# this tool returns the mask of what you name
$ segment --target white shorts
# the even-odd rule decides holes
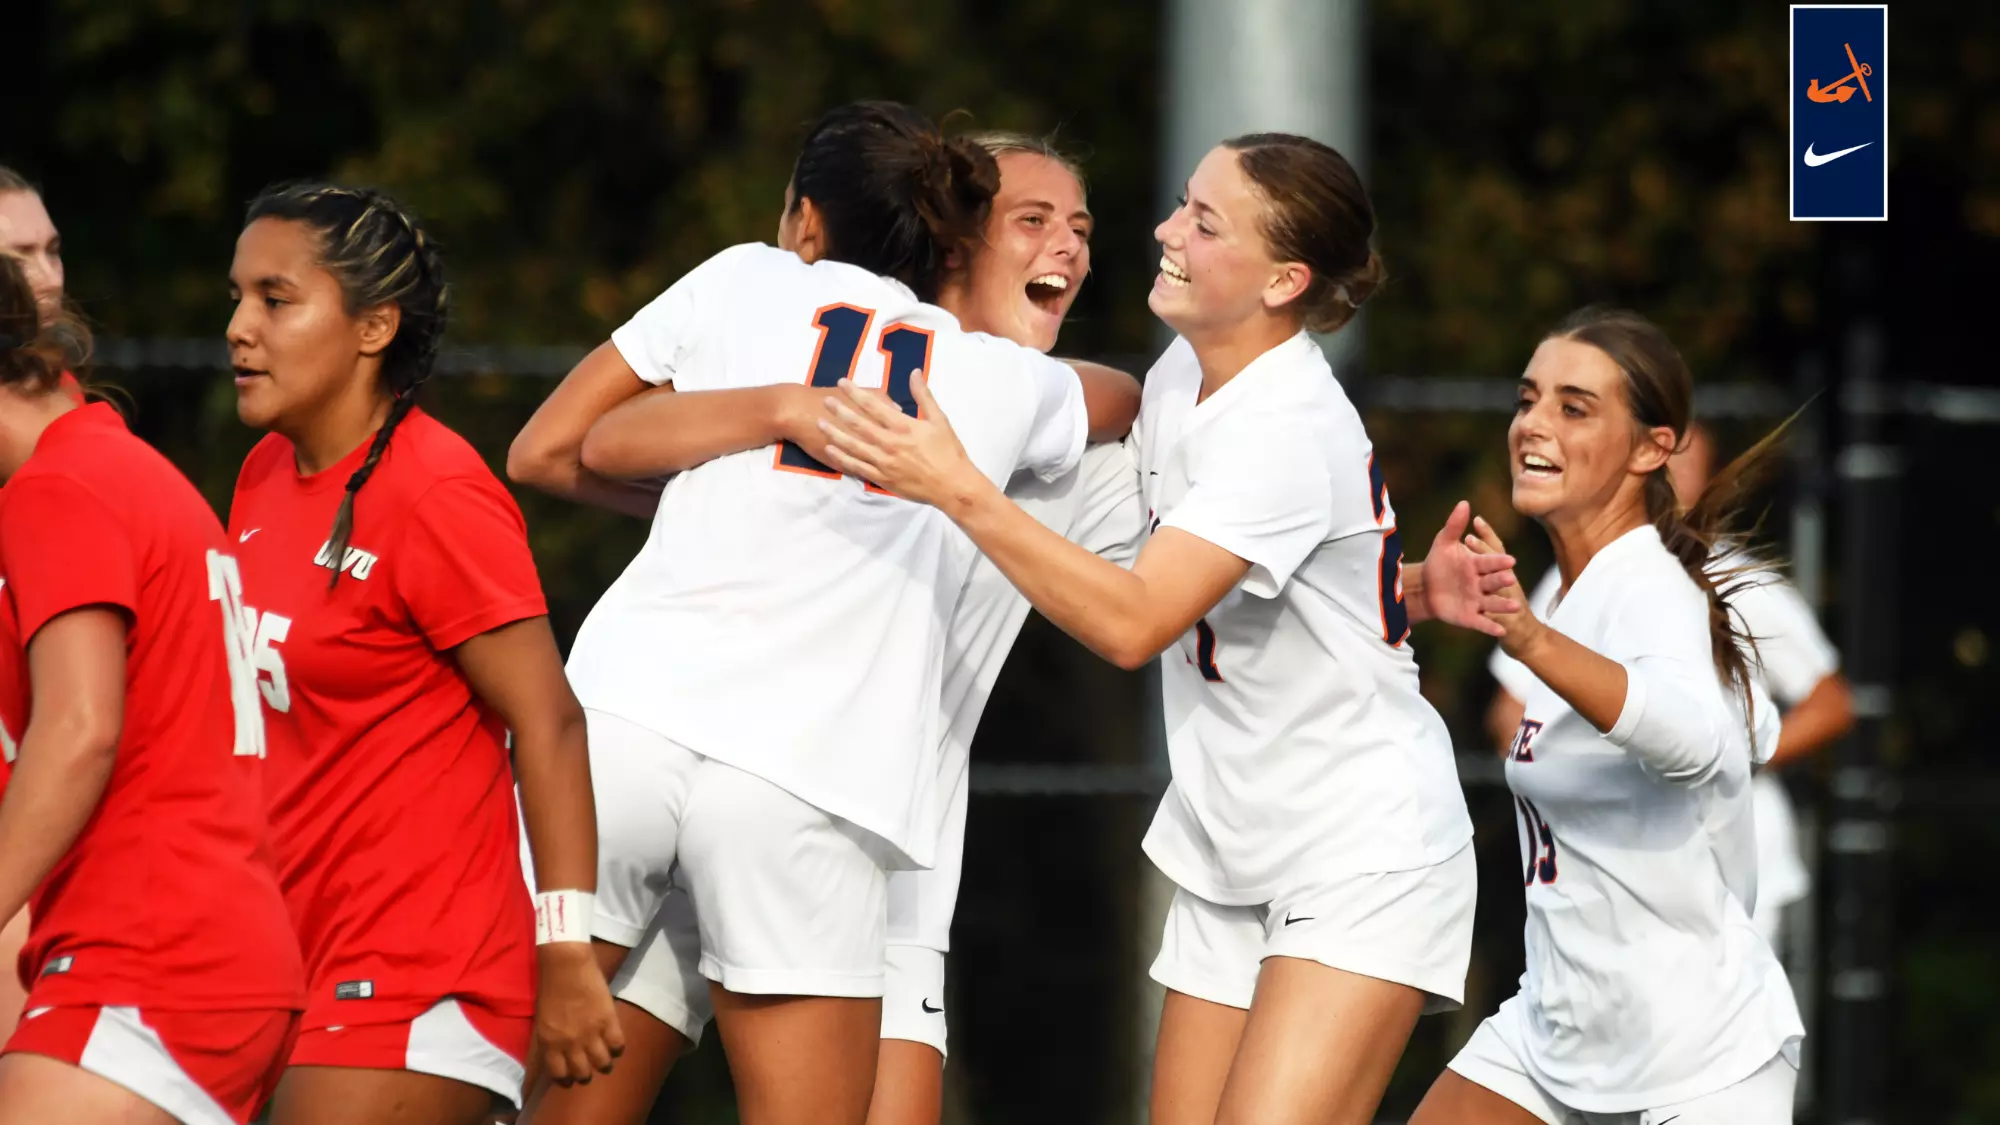
[[[1798,1073],[1796,1063],[1781,1052],[1751,1076],[1718,1091],[1680,1102],[1629,1112],[1608,1113],[1582,1112],[1566,1106],[1531,1077],[1495,1016],[1483,1021],[1449,1066],[1451,1071],[1515,1104],[1550,1125],[1734,1125],[1789,1125],[1793,1120],[1793,1097]]]
[[[1167,916],[1161,950],[1150,971],[1153,979],[1168,988],[1210,1002],[1249,1009],[1262,961],[1271,956],[1295,957],[1424,991],[1427,1014],[1460,1007],[1469,960],[1477,885],[1475,860],[1469,844],[1452,857],[1431,867],[1399,872],[1344,875],[1304,885],[1260,906],[1219,905],[1177,888]]]
[[[882,1017],[881,1038],[912,1041],[934,1047],[942,1057],[947,1054],[947,1027],[944,1009],[945,955],[935,949],[911,945],[892,945],[887,948],[886,973]]]
[[[735,993],[880,997],[886,942],[886,846],[877,837],[800,799],[762,778],[700,755],[639,726],[600,712],[586,711],[599,843],[599,868],[593,937],[628,947],[638,946],[672,889],[688,893],[697,925],[700,974]]]
[[[609,983],[614,998],[636,1006],[680,1033],[693,1045],[699,1045],[703,1030],[714,1014],[707,978],[700,973],[700,936],[692,904],[685,890],[670,891],[637,946],[633,948]]]

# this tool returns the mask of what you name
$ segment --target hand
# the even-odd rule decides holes
[[[1487,614],[1517,612],[1525,602],[1504,591],[1519,588],[1512,571],[1515,559],[1500,549],[1487,550],[1483,544],[1478,552],[1468,546],[1469,503],[1460,500],[1435,538],[1422,567],[1422,594],[1431,618],[1499,638],[1504,636],[1505,628]]]
[[[826,463],[846,473],[861,477],[905,499],[938,507],[986,479],[967,457],[947,419],[931,395],[922,371],[912,375],[910,387],[920,412],[917,418],[907,416],[881,391],[858,387],[842,379],[839,395],[830,396],[818,427],[828,436]]]
[[[1492,592],[1508,605],[1503,608],[1483,608],[1482,612],[1489,624],[1498,627],[1498,632],[1491,628],[1483,630],[1499,638],[1503,651],[1516,658],[1540,636],[1545,626],[1534,615],[1513,571],[1510,567],[1482,578],[1482,587],[1493,586]],[[1464,535],[1460,542],[1471,554],[1487,559],[1506,556],[1504,545],[1494,530],[1482,517],[1473,519],[1474,534]]]
[[[623,1053],[625,1043],[608,987],[588,942],[552,942],[538,946],[539,986],[536,1008],[536,1040],[542,1051],[547,1074],[557,1085],[587,1084],[594,1073],[610,1073],[615,1059]]]

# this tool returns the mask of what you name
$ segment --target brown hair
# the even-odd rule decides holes
[[[1744,499],[1789,425],[1789,419],[1710,477],[1696,501],[1682,510],[1665,464],[1646,477],[1643,494],[1646,510],[1664,545],[1708,598],[1712,661],[1718,673],[1742,701],[1754,748],[1755,721],[1750,666],[1756,651],[1755,641],[1729,607],[1731,598],[1775,566],[1775,560],[1720,562],[1717,547],[1740,543],[1748,534],[1735,526]],[[1547,336],[1591,345],[1612,360],[1623,371],[1625,396],[1637,427],[1670,427],[1675,437],[1675,453],[1686,446],[1693,425],[1691,373],[1680,353],[1662,329],[1636,311],[1590,305],[1569,314]]]
[[[1059,145],[1054,134],[1037,135],[1007,130],[978,130],[963,134],[964,138],[984,149],[996,159],[1009,154],[1025,154],[1043,157],[1059,164],[1067,171],[1087,190],[1088,185],[1078,157],[1074,156]]]
[[[1313,277],[1297,302],[1306,329],[1330,333],[1345,325],[1385,279],[1387,269],[1370,244],[1375,224],[1372,204],[1356,170],[1336,149],[1309,138],[1285,133],[1255,133],[1224,140],[1223,146],[1238,153],[1239,166],[1267,203],[1261,231],[1275,259],[1305,264]]]
[[[934,123],[906,104],[865,100],[831,110],[812,127],[803,143],[793,171],[794,209],[800,200],[811,199],[824,218],[828,257],[904,282],[924,301],[934,301],[950,254],[979,238],[1000,182],[994,155],[967,137],[944,138]]]
[[[412,214],[387,195],[370,189],[306,182],[269,187],[249,205],[245,225],[266,218],[298,222],[314,233],[319,242],[318,264],[338,281],[349,315],[374,307],[394,303],[400,310],[400,324],[382,359],[383,388],[391,397],[391,407],[364,460],[345,484],[346,494],[335,516],[325,556],[332,586],[338,582],[352,534],[355,496],[371,477],[388,448],[395,431],[414,406],[416,390],[429,378],[449,316],[449,291],[439,245],[427,235]]]
[[[36,394],[55,390],[65,373],[78,370],[88,361],[92,347],[91,335],[81,320],[64,307],[45,324],[32,286],[21,263],[9,255],[0,255],[0,384],[22,387]]]

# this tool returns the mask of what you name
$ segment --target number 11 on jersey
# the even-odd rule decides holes
[[[808,385],[831,390],[843,379],[851,379],[876,311],[846,304],[834,304],[817,309],[813,323],[821,335],[809,370]],[[919,411],[911,387],[912,376],[919,370],[928,371],[933,332],[894,323],[883,330],[876,350],[885,357],[882,390],[907,416],[918,417]],[[821,462],[790,441],[781,443],[773,465],[777,469],[836,479],[844,475]],[[869,484],[868,491],[888,495],[887,491]]]

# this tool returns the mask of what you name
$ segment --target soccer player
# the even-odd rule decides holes
[[[1839,671],[1839,656],[1801,593],[1774,570],[1763,569],[1747,576],[1728,600],[1742,632],[1754,642],[1752,671],[1760,686],[1784,711],[1778,746],[1751,781],[1757,851],[1757,895],[1752,917],[1782,959],[1785,954],[1783,921],[1788,907],[1808,897],[1811,880],[1800,851],[1793,805],[1776,769],[1813,755],[1853,727],[1852,691]],[[1489,708],[1488,726],[1502,755],[1510,748],[1533,677],[1520,663],[1496,648],[1489,665],[1500,686]],[[1668,472],[1681,508],[1692,509],[1713,474],[1714,441],[1704,425],[1691,422],[1685,443],[1669,460]],[[1560,570],[1550,570],[1529,596],[1535,614],[1545,618],[1553,607],[1561,584]],[[1715,562],[1720,571],[1734,570],[1751,560],[1740,552],[1725,551]]]
[[[0,916],[13,917],[33,897],[33,925],[19,967],[31,1004],[0,1057],[0,1123],[242,1125],[268,1098],[297,1027],[303,997],[300,958],[267,850],[260,787],[265,735],[252,681],[237,565],[221,527],[196,490],[158,453],[130,434],[108,405],[80,405],[60,379],[88,353],[88,333],[60,310],[52,317],[18,260],[0,255],[0,608],[0,749],[7,786],[0,804]]]
[[[1422,697],[1407,634],[1414,607],[1404,597],[1398,524],[1365,430],[1310,335],[1343,327],[1382,279],[1371,205],[1352,166],[1333,149],[1303,137],[1258,133],[1212,149],[1189,179],[1184,204],[1157,229],[1164,253],[1149,304],[1180,336],[1150,371],[1133,440],[1155,529],[1129,572],[1063,540],[971,471],[951,428],[959,417],[917,389],[921,418],[909,419],[852,386],[829,406],[830,462],[899,494],[941,507],[1038,610],[1103,657],[1132,669],[1163,653],[1163,700],[1174,781],[1146,839],[1146,852],[1178,885],[1153,977],[1169,988],[1154,1065],[1151,1120],[1160,1125],[1248,1121],[1368,1122],[1419,1014],[1459,1003],[1468,959],[1476,884],[1469,825],[1444,724]],[[1471,569],[1469,552],[1445,553],[1429,565]]]
[[[886,939],[886,871],[933,864],[942,813],[935,791],[945,624],[975,556],[937,513],[842,476],[809,443],[744,448],[679,475],[662,492],[649,541],[584,622],[568,670],[590,717],[592,761],[603,841],[596,931],[611,964],[642,939],[674,886],[688,893],[698,930],[698,949],[677,950],[708,982],[746,1123],[863,1122],[876,1070]],[[673,382],[680,391],[761,386],[804,379],[825,388],[860,371],[910,409],[913,373],[935,371],[939,395],[971,420],[967,438],[984,478],[1002,483],[1024,468],[1052,480],[1077,466],[1091,419],[1073,369],[1009,340],[968,333],[934,301],[951,255],[972,244],[983,228],[999,178],[993,156],[964,138],[948,139],[908,106],[872,101],[833,109],[808,132],[787,191],[776,247],[750,243],[721,252],[673,285],[574,370],[530,426],[566,436],[649,386]],[[600,486],[588,441],[579,459],[537,483],[576,496]]]
[[[890,873],[881,1050],[868,1119],[870,1125],[935,1125],[940,1118],[947,1033],[943,994],[944,964],[961,869],[969,750],[981,713],[1029,608],[1002,575],[981,558],[957,601],[947,633],[942,699],[946,718],[936,783],[946,811],[934,868]],[[1048,352],[1089,270],[1091,221],[1080,171],[1047,141],[1010,133],[976,133],[970,137],[995,156],[1001,182],[980,240],[940,282],[938,303],[970,331],[982,331]],[[681,970],[674,948],[699,945],[685,894],[672,894],[612,981],[629,1047],[614,1075],[590,1086],[548,1091],[528,1111],[534,1125],[643,1122],[672,1064],[700,1035],[710,1013],[705,980]],[[813,434],[824,391],[796,383],[735,390],[676,392],[669,386],[647,391],[615,409],[591,431],[596,467],[616,479],[657,477],[750,447],[727,439],[775,444],[791,432]],[[1008,483],[1008,493],[1044,523],[1106,558],[1128,564],[1144,534],[1144,513],[1131,454],[1121,442],[1091,445],[1078,468],[1050,483],[1024,472]],[[1127,398],[1126,426],[1138,405],[1137,382],[1097,369],[1086,395]],[[750,418],[769,419],[767,430],[746,434],[739,424],[710,425],[718,410],[732,408]]]
[[[1533,676],[1505,770],[1523,828],[1527,963],[1519,991],[1482,1024],[1419,1106],[1412,1125],[1519,1125],[1625,1121],[1774,1125],[1790,1121],[1802,1025],[1786,977],[1749,915],[1757,892],[1749,776],[1777,739],[1776,710],[1760,690],[1732,603],[1746,576],[1714,560],[1742,474],[1770,446],[1770,438],[1721,473],[1685,510],[1676,498],[1667,463],[1691,424],[1692,381],[1685,363],[1661,329],[1629,311],[1589,308],[1568,317],[1539,345],[1526,370],[1508,437],[1515,509],[1541,522],[1553,542],[1562,584],[1554,608],[1543,618],[1515,585],[1504,593],[1521,609],[1487,614],[1503,628],[1499,643]],[[1499,552],[1502,545],[1482,519],[1478,549]]]
[[[19,260],[44,322],[53,320],[61,312],[64,289],[64,267],[60,237],[38,189],[16,171],[0,164],[0,254]],[[0,971],[0,1042],[11,1033],[20,1014],[26,994],[14,974]],[[0,968],[15,964],[30,927],[26,906],[0,929]],[[67,372],[61,377],[66,387],[74,390],[75,382]]]
[[[283,888],[304,950],[310,995],[301,1034],[273,1106],[276,1125],[483,1122],[497,1100],[518,1104],[532,1034],[552,1078],[571,1082],[608,1069],[620,1045],[609,989],[586,944],[597,840],[581,711],[565,681],[518,507],[471,447],[413,404],[445,329],[449,296],[438,248],[403,208],[378,192],[308,182],[271,189],[251,203],[229,277],[236,308],[227,330],[241,419],[269,433],[244,461],[230,519],[255,620],[252,659],[270,724],[269,807]],[[532,900],[520,876],[514,774],[542,892]]]

